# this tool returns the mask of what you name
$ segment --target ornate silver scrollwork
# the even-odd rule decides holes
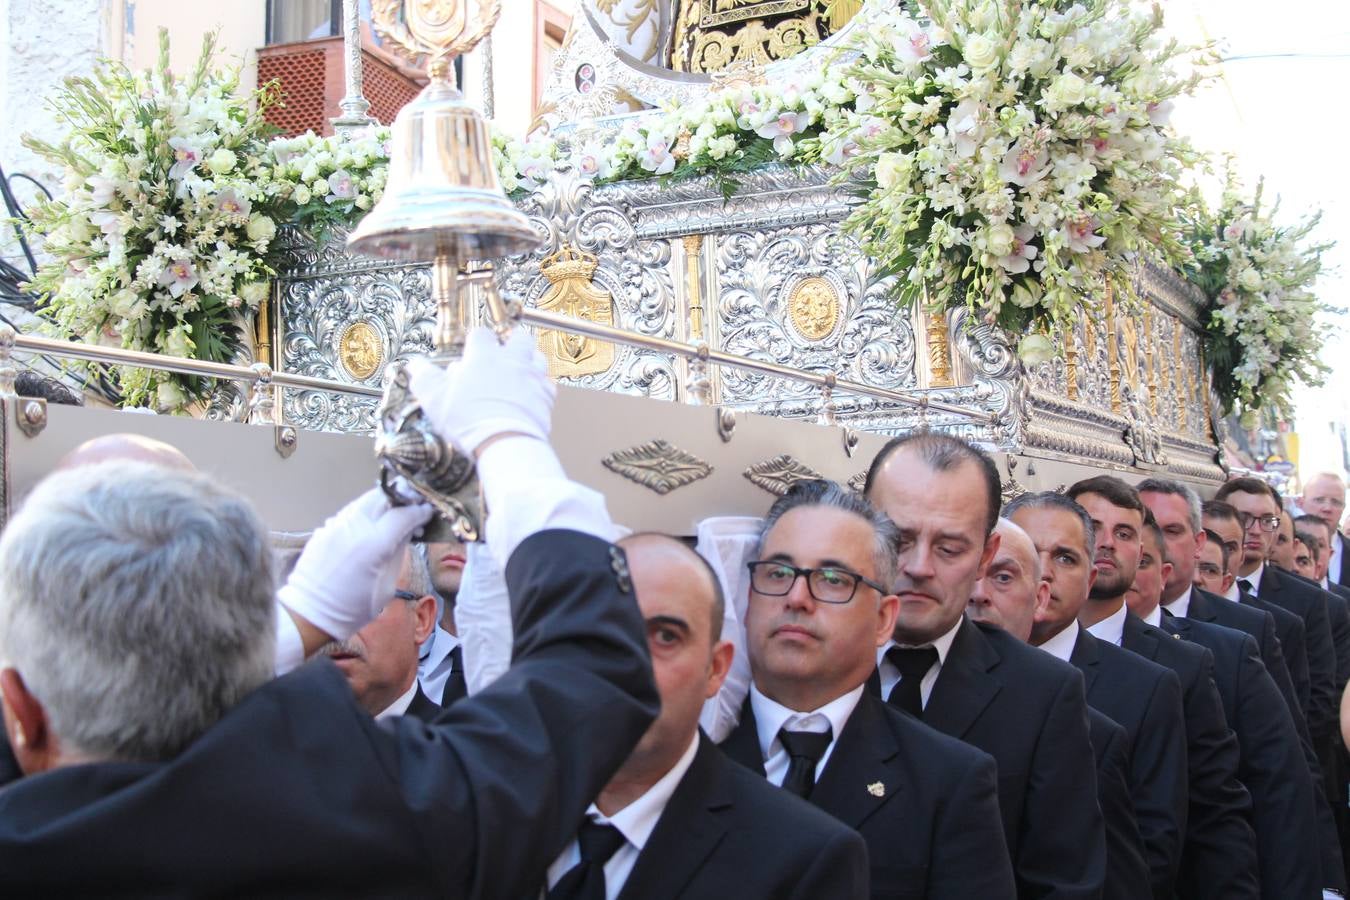
[[[663,440],[658,439],[645,444],[613,452],[600,461],[606,468],[660,495],[664,495],[674,490],[707,477],[713,472],[713,467],[698,457]]]
[[[757,486],[772,494],[783,497],[797,481],[819,479],[822,475],[789,455],[782,454],[751,466],[744,471],[744,476]]]

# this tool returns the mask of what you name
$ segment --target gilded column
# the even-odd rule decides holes
[[[1105,288],[1105,309],[1110,403],[1112,411],[1117,414],[1121,412],[1120,367],[1114,305],[1114,292],[1112,286],[1108,279]]]
[[[927,350],[929,358],[930,373],[929,388],[952,387],[954,383],[952,375],[947,323],[945,312],[936,313],[925,311],[924,316]]]
[[[1158,355],[1154,346],[1153,313],[1151,308],[1146,308],[1143,318],[1144,348],[1145,352],[1147,382],[1149,389],[1149,403],[1151,415],[1156,419],[1158,412]]]
[[[703,341],[704,335],[701,268],[700,263],[703,241],[703,236],[698,234],[684,236],[683,241],[685,256],[686,292],[688,307],[688,323],[690,340],[694,342]]]
[[[1076,328],[1072,325],[1066,325],[1064,329],[1063,338],[1065,342],[1066,380],[1066,394],[1067,398],[1074,401],[1078,400],[1078,387],[1077,378],[1078,374],[1077,359],[1078,351],[1077,347]]]

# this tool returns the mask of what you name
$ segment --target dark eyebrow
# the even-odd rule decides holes
[[[678,617],[669,615],[657,615],[646,619],[646,624],[648,628],[659,626],[671,627],[686,634],[690,633],[691,629],[688,623],[684,620]]]

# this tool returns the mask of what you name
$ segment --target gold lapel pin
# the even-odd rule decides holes
[[[867,786],[868,793],[875,797],[879,798],[885,796],[885,787],[883,783],[878,781]]]

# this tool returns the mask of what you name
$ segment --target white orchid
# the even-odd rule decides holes
[[[1050,172],[1050,154],[1048,149],[1037,146],[1035,142],[1019,139],[1006,153],[999,167],[999,176],[1005,181],[1024,188],[1044,178]]]
[[[171,179],[182,179],[203,161],[205,142],[199,137],[176,136],[168,140],[168,145],[173,151],[174,163],[170,169],[168,174]]]
[[[1022,274],[1027,272],[1038,255],[1038,248],[1030,242],[1035,235],[1035,229],[1031,226],[1022,224],[1013,229],[1013,237],[1008,252],[998,258],[998,264],[1007,272],[1011,274]]]

